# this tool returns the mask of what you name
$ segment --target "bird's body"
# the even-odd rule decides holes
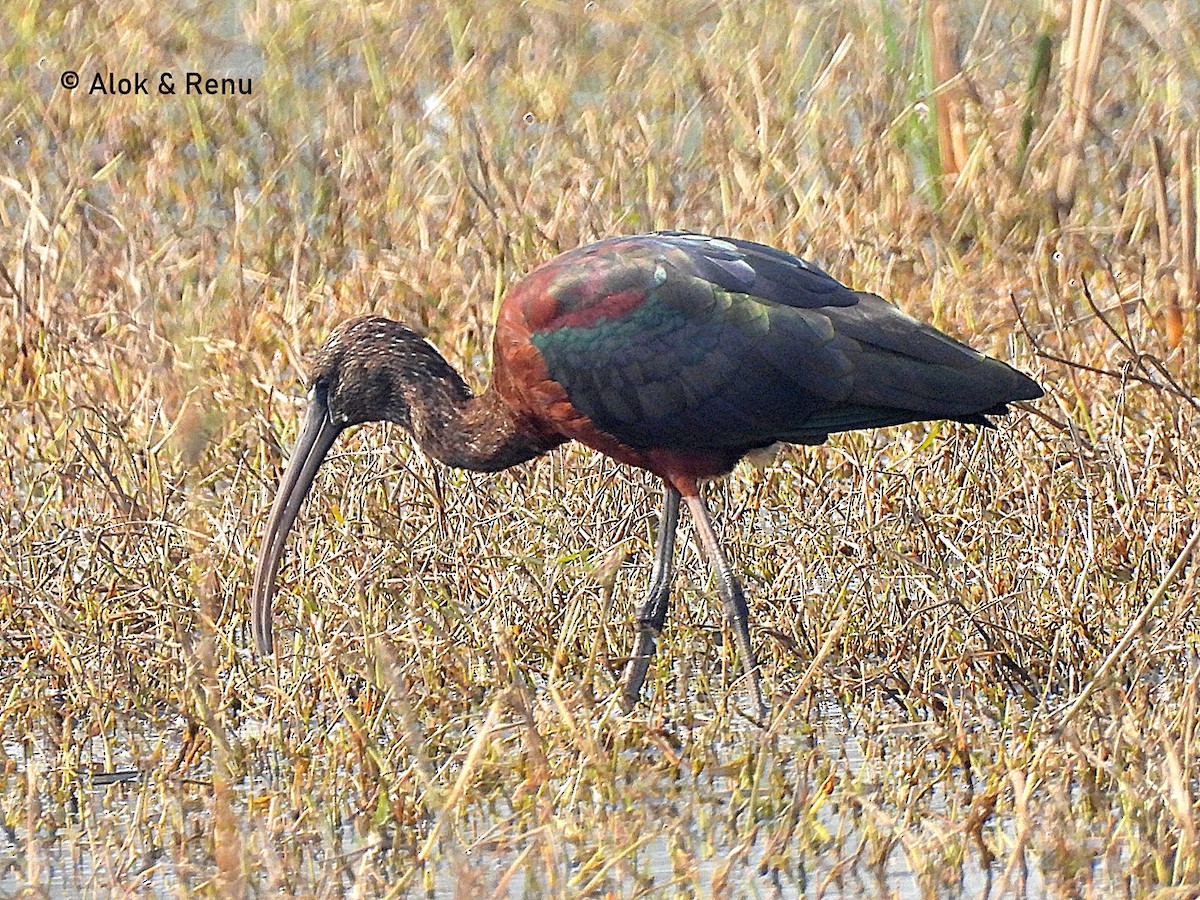
[[[852,291],[812,264],[776,249],[746,241],[670,232],[604,240],[563,254],[535,270],[508,292],[495,325],[493,382],[477,398],[430,344],[402,325],[374,316],[350,320],[336,329],[315,359],[310,413],[275,503],[255,580],[254,629],[261,649],[270,650],[270,599],[284,539],[321,460],[342,428],[365,421],[391,420],[410,428],[422,448],[447,464],[482,471],[505,469],[573,439],[662,477],[666,491],[651,589],[640,611],[638,641],[622,682],[626,701],[636,699],[665,616],[679,500],[686,497],[717,579],[756,699],[757,687],[741,589],[718,545],[699,493],[699,481],[727,474],[744,454],[777,442],[819,444],[832,432],[943,418],[978,424],[1007,411],[1006,403],[1040,397],[1041,389],[1024,375],[911,318],[875,295]]]
[[[645,468],[666,479],[724,476],[746,452],[778,442],[820,444],[833,432],[933,418],[951,418],[986,424],[982,413],[1003,413],[1005,403],[1035,389],[1025,376],[908,317],[875,295],[851,291],[810,263],[763,245],[691,235],[665,234],[610,239],[563,254],[530,273],[506,297],[496,325],[494,389],[538,426],[590,445],[623,462]]]

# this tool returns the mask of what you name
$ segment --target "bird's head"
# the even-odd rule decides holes
[[[373,421],[390,421],[411,428],[409,399],[412,388],[423,377],[445,376],[441,367],[453,372],[433,347],[415,332],[401,324],[379,316],[365,316],[346,321],[334,329],[313,359],[306,413],[292,453],[271,508],[255,572],[252,605],[252,627],[260,652],[272,652],[272,603],[276,578],[286,538],[325,458],[341,432],[351,426]]]
[[[314,409],[323,410],[329,421],[340,429],[372,421],[391,421],[406,427],[410,425],[406,388],[420,364],[436,353],[423,337],[405,325],[380,316],[362,316],[343,322],[333,330],[313,358],[309,378],[309,413],[311,418]]]

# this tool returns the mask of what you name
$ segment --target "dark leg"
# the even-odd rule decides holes
[[[620,680],[622,704],[627,711],[637,702],[655,649],[656,640],[664,627],[669,600],[676,530],[678,522],[680,492],[667,484],[655,543],[655,555],[648,592],[637,614],[638,630],[633,651]]]
[[[757,674],[757,667],[750,641],[748,626],[748,609],[740,583],[718,543],[707,508],[699,493],[686,498],[691,513],[701,540],[701,545],[716,578],[727,618],[732,628],[756,711],[761,718],[766,719],[767,710],[763,700]]]

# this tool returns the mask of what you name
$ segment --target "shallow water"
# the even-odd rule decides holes
[[[723,774],[702,770],[695,775],[651,776],[642,793],[659,796],[649,820],[661,810],[662,832],[640,836],[635,851],[614,853],[602,878],[588,858],[605,847],[606,806],[563,802],[554,827],[563,828],[557,871],[520,862],[533,845],[523,840],[519,812],[503,801],[471,806],[452,830],[445,831],[430,860],[404,894],[451,898],[485,885],[490,892],[507,875],[506,897],[541,897],[565,886],[588,895],[587,882],[596,878],[596,890],[658,895],[682,884],[704,896],[794,897],[798,896],[989,897],[1004,877],[1004,863],[983,866],[970,854],[936,876],[915,870],[900,833],[881,859],[878,842],[857,831],[833,797],[818,810],[815,821],[830,835],[822,852],[774,847],[774,864],[762,838],[740,839],[733,833],[746,818],[745,797],[725,787]],[[119,765],[77,775],[74,798],[57,806],[47,792],[40,797],[43,827],[32,842],[23,823],[7,823],[0,833],[0,897],[20,894],[31,875],[50,898],[64,898],[131,890],[148,896],[167,897],[204,888],[215,871],[217,863],[196,838],[212,824],[211,782],[142,771],[128,753],[109,749]],[[388,849],[389,839],[376,832],[360,835],[349,818],[327,822],[325,844],[306,853],[307,871],[294,873],[294,886],[323,894],[351,892],[368,871],[376,885],[407,877],[414,860],[410,849]],[[855,727],[832,702],[821,722],[803,740],[777,739],[779,767],[814,751],[828,758],[840,778],[869,779],[876,763],[865,758]],[[244,840],[264,839],[262,816],[252,811],[265,785],[247,778],[234,786],[232,803]],[[8,740],[3,750],[29,778],[48,782],[55,774],[49,753]],[[1048,892],[1036,859],[1026,854],[1026,871],[1012,875],[1005,896],[1042,896]],[[579,831],[581,816],[594,816],[598,830],[589,836]],[[162,740],[161,749],[178,754],[181,742],[177,733]],[[1002,821],[995,830],[1015,842],[1013,824]],[[727,743],[733,752],[748,735],[733,734]],[[934,796],[930,809],[940,812],[945,804]],[[56,829],[44,828],[46,820],[58,820]],[[251,872],[261,891],[266,884]]]

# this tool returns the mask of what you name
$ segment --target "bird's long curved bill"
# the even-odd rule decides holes
[[[325,399],[314,394],[310,399],[300,433],[271,508],[258,559],[254,578],[251,615],[252,629],[259,651],[267,655],[273,651],[272,608],[276,577],[286,539],[321,464],[342,428],[331,421]]]

